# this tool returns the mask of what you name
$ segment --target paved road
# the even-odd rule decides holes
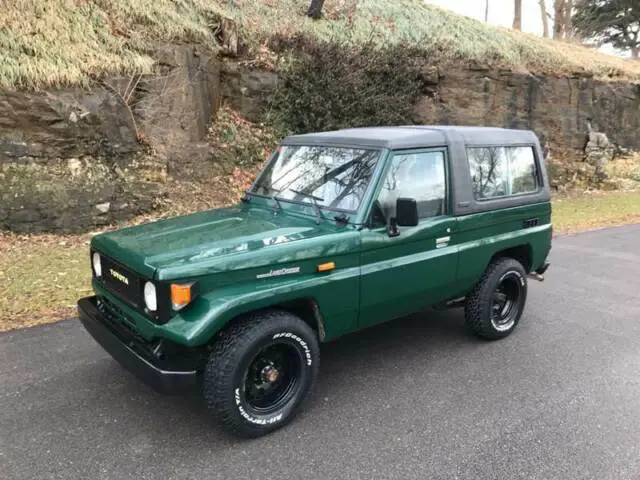
[[[144,479],[148,478],[373,479],[640,479],[640,225],[555,239],[551,265],[545,283],[532,282],[527,309],[517,333],[498,343],[481,342],[466,334],[460,311],[421,315],[384,325],[324,347],[321,377],[310,405],[292,425],[266,438],[244,442],[226,437],[212,425],[198,397],[163,397],[147,389],[112,361],[74,320],[0,336],[0,479]]]

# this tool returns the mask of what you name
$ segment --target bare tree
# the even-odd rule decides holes
[[[522,22],[522,0],[514,0],[514,12],[513,29],[516,30],[521,30]]]
[[[564,32],[564,39],[571,39],[573,36],[573,27],[572,23],[573,9],[573,0],[565,0],[564,19],[564,27],[563,25]]]
[[[553,38],[559,40],[564,39],[565,13],[565,6],[566,0],[554,0],[554,31]]]
[[[307,12],[308,16],[314,19],[318,19],[320,18],[322,14],[322,10],[325,0],[311,0],[311,3]]]
[[[489,12],[489,0],[486,0],[485,7],[485,22],[488,22]]]
[[[549,27],[548,16],[546,8],[546,1],[544,0],[539,0],[539,3],[541,12],[541,16],[543,28],[543,37],[548,38],[549,36]]]
[[[554,29],[553,38],[557,40],[572,39],[574,32],[573,24],[574,4],[574,0],[554,0]]]

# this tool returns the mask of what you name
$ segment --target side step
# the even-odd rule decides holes
[[[444,310],[463,307],[465,303],[466,297],[460,297],[455,299],[450,300],[437,304],[432,307],[435,310]]]

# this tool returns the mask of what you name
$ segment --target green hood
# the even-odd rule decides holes
[[[93,238],[92,247],[148,278],[156,277],[159,270],[189,265],[192,272],[198,271],[197,264],[207,263],[212,266],[212,261],[223,257],[227,258],[275,246],[336,232],[336,225],[327,220],[317,226],[313,218],[283,213],[275,215],[273,210],[242,206],[207,211],[158,221],[102,234]]]

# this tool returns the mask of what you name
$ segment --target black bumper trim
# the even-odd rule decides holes
[[[198,384],[197,371],[169,371],[159,368],[143,357],[123,341],[106,323],[96,305],[96,296],[79,299],[77,306],[79,318],[85,328],[100,345],[117,361],[126,369],[155,390],[161,393],[178,393],[192,388]]]

